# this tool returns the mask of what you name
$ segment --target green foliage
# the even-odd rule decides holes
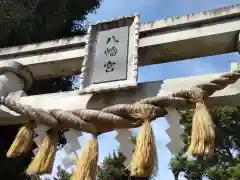
[[[124,164],[123,164],[126,158],[125,157],[121,152],[117,151],[116,153],[114,150],[113,154],[106,157],[104,159],[102,163],[98,168],[98,171],[97,176],[98,180],[149,180],[154,178],[148,177],[150,178],[134,177],[130,177],[130,173],[127,169]],[[132,138],[135,139],[135,137]]]
[[[177,180],[180,172],[185,172],[185,177],[189,180],[201,180],[204,175],[211,180],[240,180],[240,157],[239,153],[240,149],[240,139],[239,141],[240,133],[240,110],[236,107],[229,107],[225,106],[227,107],[215,108],[210,109],[211,114],[214,121],[216,125],[216,129],[217,137],[216,142],[215,153],[211,159],[206,159],[203,157],[199,157],[193,158],[187,157],[184,153],[187,149],[190,143],[191,127],[191,122],[193,110],[186,110],[182,111],[182,118],[181,123],[185,128],[184,132],[181,136],[185,144],[182,152],[172,158],[169,165],[173,173],[176,180]],[[236,153],[231,153],[234,151]]]
[[[97,175],[97,179],[100,180],[149,180],[154,178],[146,178],[134,177],[130,177],[130,173],[127,169],[124,164],[124,162],[126,159],[126,158],[118,149],[117,153],[116,151],[113,151],[113,153],[108,155],[109,156],[105,157],[101,165],[99,167],[98,165]],[[58,178],[55,179],[57,180],[70,180],[71,174],[64,170],[59,167],[58,170]],[[134,135],[131,139],[134,144],[136,142],[136,138]]]
[[[86,17],[89,13],[93,13],[100,5],[101,0],[90,0],[86,1],[74,0],[20,0],[0,0],[0,47],[19,45],[38,42],[62,38],[66,37],[70,37],[79,34],[83,34],[86,30],[86,26],[83,24],[86,19]]]
[[[29,177],[30,179],[31,180],[41,180],[41,178],[40,177],[36,175],[33,175]],[[50,180],[46,178],[45,178],[44,180]]]
[[[153,180],[153,178],[151,177],[144,178],[142,177],[132,177],[131,178],[130,173],[127,168],[126,166],[125,168],[124,162],[126,159],[126,158],[119,150],[116,152],[114,151],[112,155],[107,155],[109,156],[105,157],[102,163],[98,168],[97,176],[98,180]],[[136,143],[136,136],[132,136],[131,139],[131,140],[135,145]]]
[[[85,21],[88,14],[94,12],[99,7],[101,0],[90,0],[86,1],[76,0],[0,0],[0,48],[5,47],[20,45],[51,40],[68,37],[85,33],[87,26],[83,22]],[[39,180],[38,176],[31,177],[27,176],[24,172],[30,162],[33,155],[32,152],[20,158],[7,159],[5,155],[13,140],[20,126],[6,126],[0,128],[0,167],[1,165],[0,174],[0,179],[25,180]],[[37,81],[35,81],[33,87],[26,93],[30,95],[49,93],[60,91],[67,91],[72,89],[72,82],[75,77],[68,77],[66,78],[59,78]],[[66,142],[63,137],[58,145],[60,146]],[[60,134],[61,138],[62,134]]]
[[[72,174],[67,172],[67,171],[63,169],[59,166],[57,169],[58,169],[58,170],[57,174],[58,178],[54,178],[54,180],[71,180],[71,176]]]
[[[98,180],[128,180],[129,176],[129,172],[126,169],[123,163],[125,161],[125,157],[118,151],[117,152],[113,152],[113,154],[106,157],[105,158],[102,163],[101,166],[98,166],[98,170],[97,175]],[[58,167],[58,171],[57,175],[59,177],[54,179],[56,180],[70,180],[72,174],[69,173],[65,170],[60,167]]]
[[[177,155],[173,158],[171,159],[170,164],[169,164],[173,173],[175,179],[177,180],[178,178],[179,173],[183,172],[185,171],[185,167],[184,165],[188,162],[186,157],[181,155],[182,154],[179,154]]]
[[[128,180],[129,174],[126,170],[125,166],[123,164],[126,158],[118,151],[117,153],[115,152],[104,159],[102,164],[99,166],[97,175],[98,179],[99,180]]]
[[[43,80],[38,80],[34,81],[33,85],[32,86],[26,93],[29,95],[36,95],[41,94],[52,93],[64,91],[69,91],[73,89],[72,86],[72,81],[73,83],[75,79],[74,75],[73,77],[61,78],[54,78]]]

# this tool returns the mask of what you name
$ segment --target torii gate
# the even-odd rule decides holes
[[[0,95],[5,96],[10,92],[9,96],[15,98],[17,102],[37,108],[41,108],[45,110],[56,109],[68,110],[69,111],[77,109],[89,109],[100,110],[106,107],[118,104],[130,104],[148,97],[153,97],[157,95],[165,95],[165,93],[179,90],[189,88],[200,83],[208,82],[222,75],[222,73],[152,82],[137,84],[138,66],[142,66],[186,59],[204,56],[240,51],[240,5],[235,5],[200,13],[187,15],[180,17],[173,17],[162,20],[140,25],[138,14],[109,21],[101,22],[93,24],[86,35],[18,47],[6,48],[0,49],[0,80],[2,84],[0,88]],[[26,96],[20,91],[29,88],[34,80],[68,76],[74,74],[81,74],[82,84],[82,89],[77,91],[48,94],[33,96]],[[211,95],[206,103],[209,105],[239,105],[239,80],[237,82]],[[168,112],[167,118],[170,124],[170,128],[167,131],[172,141],[167,145],[172,153],[178,152],[182,145],[179,135],[182,131],[179,125],[180,115],[176,109],[177,105],[170,108],[165,108]],[[1,115],[0,126],[8,125],[21,124],[26,122],[25,118],[17,113],[10,110],[3,106],[1,109]],[[69,142],[64,148],[69,157],[62,160],[67,168],[72,163],[70,154],[77,151],[76,142],[76,138],[81,133],[70,129],[65,134]],[[129,164],[131,158],[132,146],[130,141],[126,141],[126,137],[131,136],[131,131],[126,130],[119,130],[116,138],[120,143],[122,152],[127,158],[126,164]],[[34,130],[40,135],[33,140],[38,144],[41,138],[50,127],[40,126]],[[52,103],[53,98],[58,100],[58,103]],[[106,46],[111,42],[115,45]],[[124,148],[128,146],[131,148]]]

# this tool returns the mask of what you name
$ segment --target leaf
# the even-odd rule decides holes
[[[201,180],[203,175],[212,180],[223,180],[227,179],[232,180],[238,180],[240,177],[240,159],[239,155],[240,149],[240,130],[240,112],[238,107],[224,106],[226,107],[211,108],[209,110],[212,116],[213,121],[216,123],[217,129],[217,142],[215,150],[215,153],[211,159],[205,160],[202,158],[198,158],[194,161],[186,158],[181,154],[174,156],[171,160],[169,165],[176,179],[178,178],[179,173],[184,172],[185,176],[188,180]],[[191,129],[191,123],[193,112],[193,110],[181,110],[182,115],[181,124],[185,127],[184,132],[181,137],[186,146],[182,149],[185,151],[190,143]],[[233,149],[236,155],[232,154]]]

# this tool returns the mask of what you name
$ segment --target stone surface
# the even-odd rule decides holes
[[[236,5],[194,14],[189,14],[179,17],[172,17],[162,20],[154,21],[149,23],[141,24],[140,29],[140,34],[139,62],[139,66],[147,65],[193,58],[196,57],[213,55],[237,51],[236,46],[236,38],[240,28],[240,4]],[[33,74],[34,79],[43,79],[51,77],[62,77],[80,73],[81,66],[85,53],[84,49],[86,36],[78,36],[69,38],[35,44],[0,49],[0,61],[12,61],[14,60],[28,67]]]
[[[27,96],[27,95],[23,90],[19,90],[21,91],[11,92],[8,94],[8,97],[16,99],[22,97]]]
[[[0,118],[0,122],[4,124],[4,122],[7,122],[8,125],[12,125],[11,124],[8,118],[10,118],[9,114],[10,113],[6,112],[10,110],[4,106],[1,106],[0,113],[1,116],[5,118]],[[26,96],[26,93],[23,91],[22,90],[18,91],[9,93],[7,97],[10,98],[19,99],[21,97]],[[11,111],[13,114],[18,115],[18,114],[12,111]]]
[[[206,25],[200,26],[191,27],[190,25],[184,28],[177,30],[175,29],[169,30],[165,33],[162,32],[160,33],[154,31],[150,31],[147,36],[140,39],[140,45],[139,57],[140,66],[161,63],[196,58],[204,56],[208,56],[233,52],[237,52],[236,45],[236,37],[240,28],[240,22],[239,18],[233,18],[229,21],[224,20],[214,21],[211,23],[206,23]]]
[[[15,61],[4,61],[0,62],[0,74],[3,73],[10,72],[14,73],[17,77],[15,77],[21,79],[18,81],[23,81],[24,83],[24,90],[28,90],[31,86],[33,82],[33,78],[32,73],[28,68],[20,63],[19,63]],[[10,82],[13,83],[15,82]],[[18,83],[19,85],[19,82]]]
[[[240,10],[240,4],[236,4],[234,5],[228,6],[210,10],[194,13],[188,14],[181,16],[174,16],[168,17],[162,20],[159,20],[145,23],[141,25],[140,32],[145,32],[150,31],[167,28],[174,28],[182,26],[186,26],[201,22],[202,23],[208,21],[212,22],[217,20],[224,19],[227,17],[231,17],[235,16],[235,17],[239,16]]]
[[[227,8],[191,15],[159,21],[142,25],[140,32],[141,39],[139,40],[140,46],[139,53],[140,51],[140,66],[172,61],[192,58],[197,57],[239,51],[240,9],[240,5],[235,5]],[[10,92],[18,91],[31,85],[32,77],[28,74],[22,74],[22,69],[25,72],[24,66],[16,66],[19,71],[11,70],[11,72],[4,72],[11,69],[5,67],[6,64],[13,63],[13,61],[19,62],[31,70],[35,79],[42,79],[52,77],[61,77],[80,72],[80,69],[85,72],[87,68],[81,66],[84,54],[85,37],[77,37],[31,45],[9,48],[0,49],[0,74],[0,95],[5,95]],[[38,96],[19,98],[19,101],[35,107],[46,109],[52,109],[58,107],[65,110],[72,110],[78,108],[89,108],[100,109],[108,105],[119,103],[131,103],[142,98],[156,95],[156,91],[155,84],[159,85],[163,83],[160,91],[167,92],[174,90],[179,90],[214,78],[220,74],[197,77],[179,78],[174,80],[170,80],[141,84],[136,88],[107,94],[78,96],[77,93],[73,95],[64,93],[60,93]],[[214,94],[207,103],[210,105],[239,105],[239,80],[236,83]],[[176,153],[179,149],[179,136],[182,131],[179,125],[179,115],[176,110],[167,108],[169,114],[165,117],[169,120],[170,127],[167,131],[172,141],[168,146],[172,152]],[[0,125],[23,123],[25,119],[13,112],[2,108]],[[121,142],[120,149],[129,159],[132,149],[128,138],[130,134],[127,130],[122,130],[116,138]],[[71,139],[66,150],[69,155],[63,161],[66,167],[74,163],[75,152],[79,144],[75,141],[76,137],[69,135],[68,139]],[[39,147],[48,127],[42,128],[36,129],[39,136],[34,139]],[[131,78],[138,78],[136,73],[138,63],[135,60],[128,65],[134,66]],[[130,56],[138,58],[136,47]],[[52,100],[57,97],[61,101],[53,105]],[[127,83],[117,85],[117,89],[123,87],[127,87]],[[132,30],[135,35],[140,33],[135,29]],[[111,84],[110,90],[114,89],[115,84]],[[97,87],[94,91],[101,90],[102,87]],[[21,71],[19,75],[22,79],[14,74]],[[35,154],[39,149],[34,149]]]
[[[83,88],[80,92],[81,94],[86,93],[98,92],[117,90],[134,87],[137,85],[137,76],[138,68],[136,67],[138,64],[139,31],[140,22],[139,21],[139,14],[135,14],[137,15],[131,16],[118,18],[113,20],[100,22],[96,24],[92,24],[88,31],[86,42],[84,60],[82,64],[84,66],[81,70],[80,76],[82,81],[82,86]]]
[[[36,108],[42,108],[46,110],[53,109],[73,110],[78,109],[97,109],[99,110],[103,108],[111,105],[129,103],[133,103],[147,97],[152,97],[156,96],[159,92],[159,87],[161,87],[161,91],[169,93],[190,87],[197,84],[202,83],[208,82],[213,79],[219,77],[222,73],[217,73],[215,74],[211,74],[199,76],[183,77],[185,78],[168,79],[163,81],[159,81],[142,83],[138,84],[137,88],[128,89],[119,91],[111,92],[103,92],[95,95],[91,94],[79,95],[78,91],[68,92],[63,92],[51,94],[39,95],[26,97],[22,97],[16,100],[24,104],[30,105]],[[240,100],[239,102],[240,95],[240,91],[235,86],[240,82],[238,81],[234,84],[229,86],[224,89],[213,94],[206,102],[210,106],[235,105],[240,105]],[[11,111],[5,108],[1,108],[3,112],[0,115],[0,125],[13,124],[20,124],[26,121],[26,119]],[[59,103],[52,103],[53,99],[57,99]]]
[[[16,92],[24,89],[28,89],[31,85],[33,81],[31,72],[25,67],[21,64],[17,62],[11,61],[7,62],[0,62],[0,85],[1,83],[0,90],[0,95],[5,96],[10,93]],[[18,96],[16,93],[15,96]]]
[[[102,31],[98,33],[98,40],[96,44],[96,50],[95,59],[93,65],[93,83],[99,83],[106,82],[110,81],[123,80],[127,78],[127,66],[128,44],[129,28],[130,27],[126,26],[106,31]]]
[[[0,95],[5,96],[9,93],[11,92],[15,92],[23,89],[24,87],[24,83],[23,79],[19,78],[15,73],[11,72],[5,72],[2,74],[0,74]]]

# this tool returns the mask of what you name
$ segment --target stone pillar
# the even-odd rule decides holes
[[[18,62],[10,61],[8,62],[1,62],[0,65],[0,94],[1,96],[5,96],[9,93],[18,91],[23,90],[27,90],[31,85],[33,81],[32,75],[30,71],[25,67],[19,63]]]
[[[32,82],[32,75],[30,71],[25,67],[19,63],[11,61],[1,62],[0,60],[0,96],[7,96],[9,93],[27,89],[31,86]],[[9,162],[9,158],[5,157],[6,153],[14,139],[19,129],[19,126],[12,126],[8,123],[6,123],[6,126],[0,126],[0,132],[1,142],[0,149],[1,163],[5,164],[3,163]],[[23,157],[24,159],[19,158],[17,159],[12,159],[11,161],[16,164],[17,163],[22,165],[17,169],[13,166],[6,167],[3,173],[3,175],[7,175],[10,179],[16,179],[17,175],[19,178],[23,173],[32,158],[32,154],[30,153]],[[4,121],[8,121],[8,118],[0,118],[1,122]],[[2,109],[1,109],[0,114],[5,113]],[[0,108],[6,108],[4,106]]]

